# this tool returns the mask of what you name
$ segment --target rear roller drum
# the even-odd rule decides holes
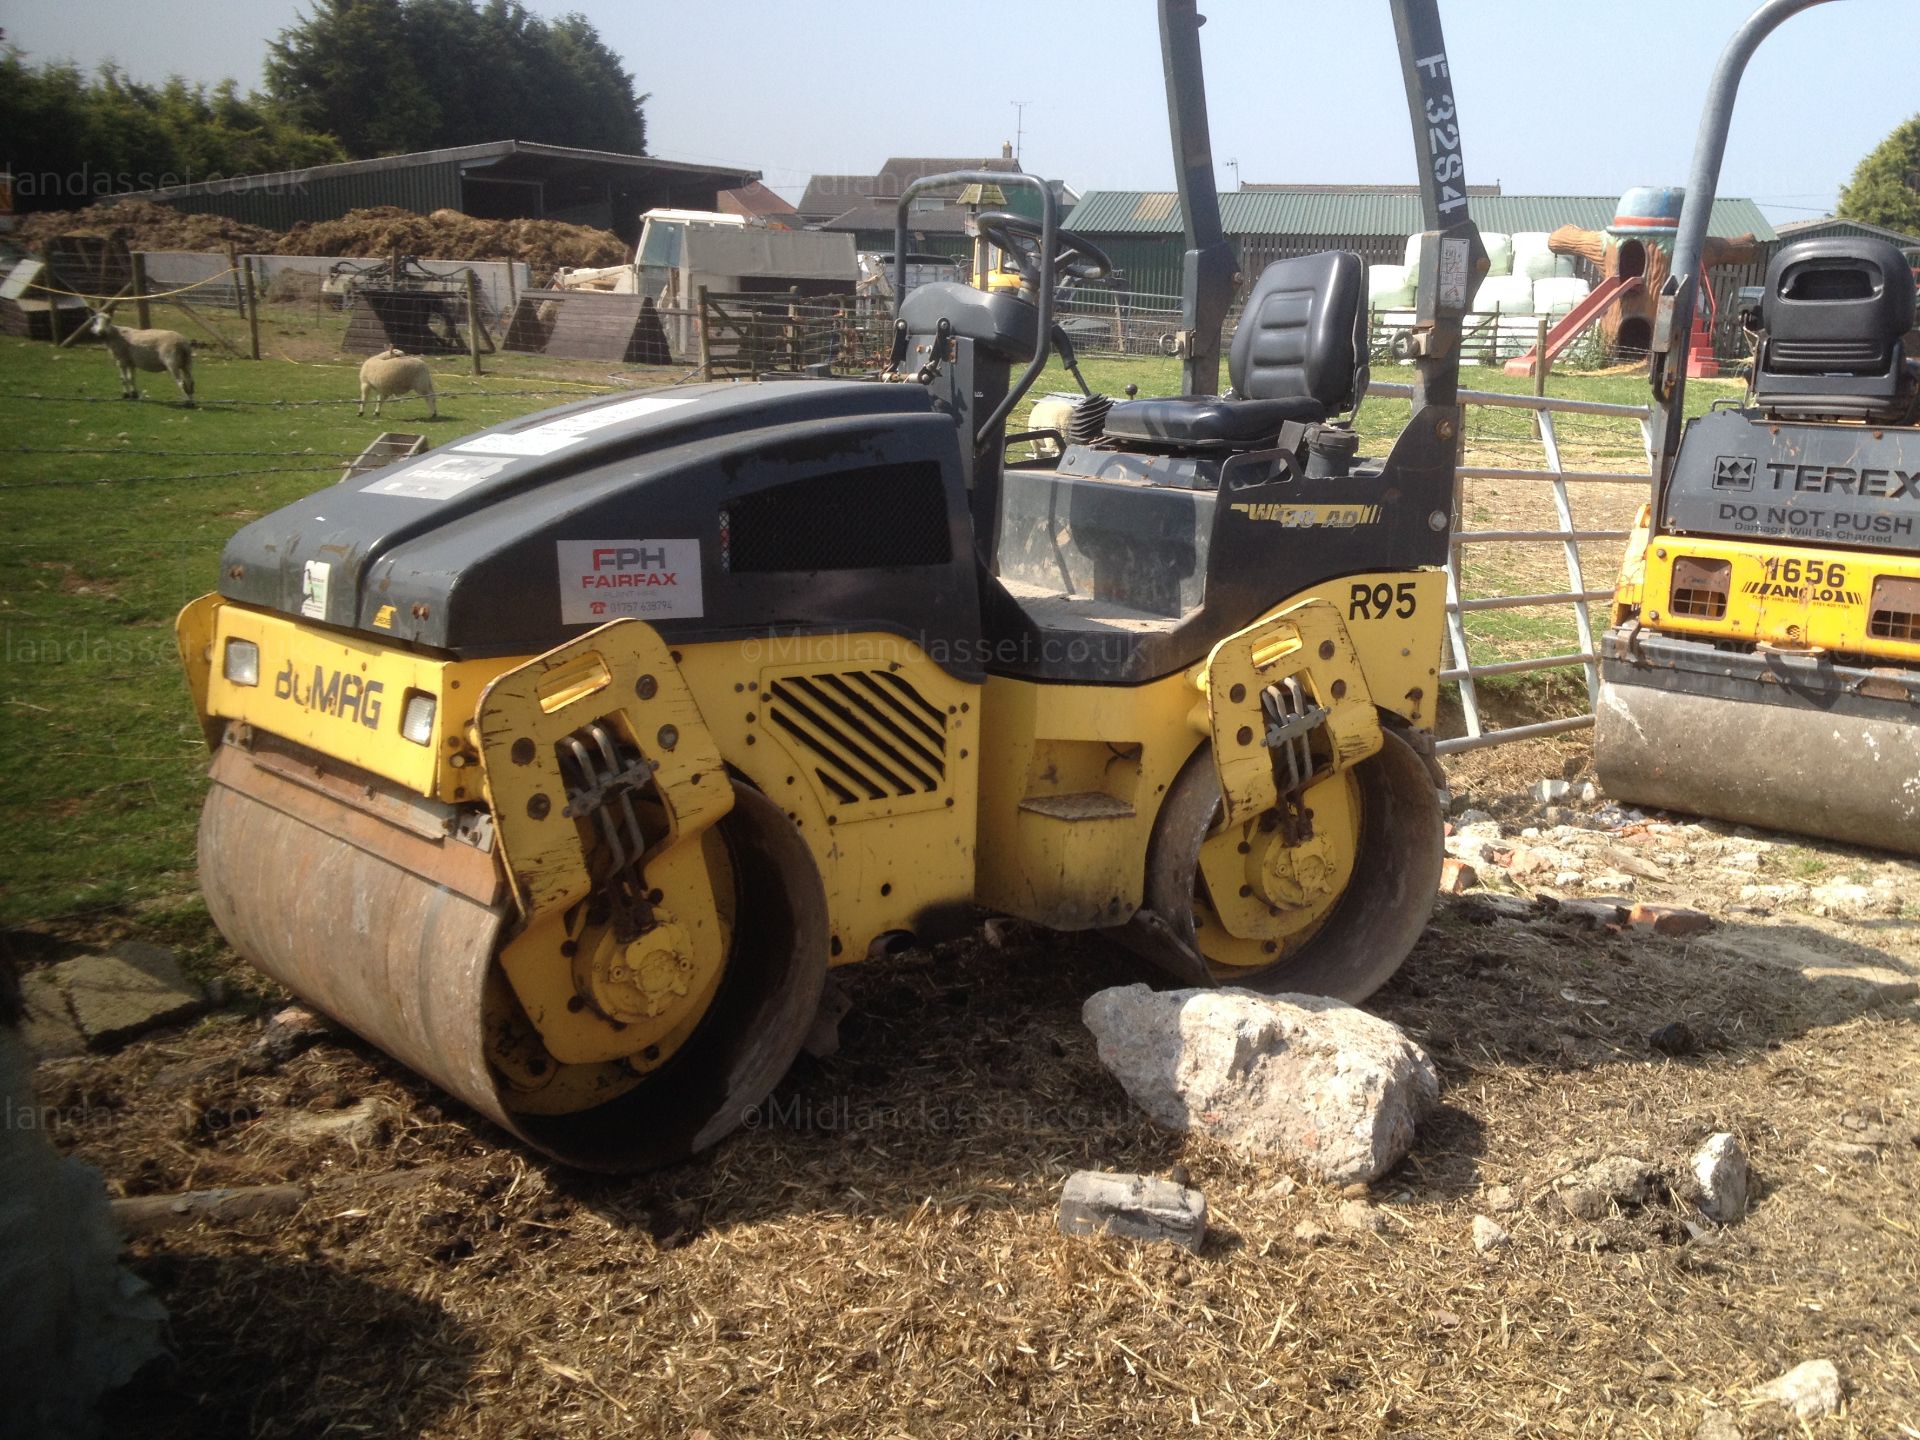
[[[1245,827],[1223,825],[1220,785],[1210,749],[1203,747],[1189,760],[1169,792],[1149,847],[1145,907],[1127,934],[1134,947],[1185,985],[1246,987],[1268,993],[1316,993],[1358,1004],[1397,971],[1435,907],[1444,851],[1440,780],[1430,761],[1396,731],[1386,727],[1380,752],[1307,788],[1301,803],[1311,814],[1311,835],[1291,843],[1277,811]]]

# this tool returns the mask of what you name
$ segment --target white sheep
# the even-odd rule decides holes
[[[127,329],[113,324],[108,312],[96,312],[90,326],[93,333],[104,341],[118,367],[124,399],[139,399],[140,395],[135,376],[137,370],[168,373],[179,388],[188,407],[194,406],[194,382],[192,374],[193,341],[175,331],[158,329]]]
[[[359,371],[360,396],[357,414],[364,416],[365,402],[370,392],[375,396],[375,416],[379,417],[384,399],[412,393],[422,396],[428,404],[428,418],[437,418],[437,401],[430,366],[422,359],[391,347],[366,359]]]

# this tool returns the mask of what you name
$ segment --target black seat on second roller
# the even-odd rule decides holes
[[[1272,443],[1284,422],[1316,423],[1356,406],[1367,385],[1366,270],[1360,255],[1349,251],[1329,251],[1277,261],[1263,270],[1248,300],[1229,353],[1230,397],[1193,396],[1135,400],[1114,405],[1105,420],[1104,433],[1108,439],[1156,448],[1245,449]]]
[[[1892,244],[1872,237],[1830,237],[1797,242],[1781,248],[1769,265],[1760,308],[1761,339],[1757,350],[1753,386],[1756,403],[1771,413],[1785,418],[1896,417],[1908,407],[1912,388],[1903,338],[1915,322],[1915,282],[1908,260]]]

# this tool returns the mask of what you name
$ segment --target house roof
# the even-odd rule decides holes
[[[797,209],[805,216],[838,216],[862,202],[897,199],[908,184],[929,175],[966,170],[985,170],[1007,173],[1019,172],[1018,161],[1004,155],[985,158],[957,157],[890,157],[878,173],[871,175],[815,175],[810,179]],[[957,192],[950,188],[925,193],[949,196]]]
[[[538,174],[564,171],[621,169],[667,177],[677,176],[738,186],[759,178],[756,170],[666,160],[655,157],[514,140],[501,141],[335,163],[291,171],[239,176],[142,192],[138,198],[162,201],[196,195],[238,193],[256,189],[293,189],[313,181],[336,176],[361,175],[454,163],[466,168]]]
[[[848,206],[871,198],[881,179],[876,175],[816,174],[811,177],[797,207],[800,213],[807,216],[829,216],[843,212]]]
[[[896,224],[896,202],[858,206],[821,224],[820,229],[831,231],[872,231],[893,232]],[[969,212],[962,207],[948,206],[942,208],[911,211],[908,217],[908,234],[964,234]]]
[[[1843,217],[1827,216],[1783,223],[1776,227],[1780,238],[1784,240],[1806,239],[1826,235],[1857,235],[1884,239],[1903,249],[1920,248],[1920,236],[1914,236],[1884,226]]]
[[[1223,227],[1230,235],[1405,236],[1422,228],[1418,192],[1393,188],[1320,187],[1302,191],[1244,190],[1219,194]],[[1546,196],[1501,195],[1474,198],[1471,209],[1474,220],[1483,230],[1499,232],[1544,231],[1567,223],[1593,229],[1605,228],[1616,212],[1619,196]],[[1138,234],[1181,234],[1182,224],[1177,196],[1173,192],[1089,191],[1061,223],[1089,235]],[[1713,236],[1733,237],[1750,233],[1763,242],[1778,238],[1774,229],[1751,199],[1723,197],[1715,201],[1709,229]]]
[[[718,192],[716,199],[717,209],[722,213],[737,214],[749,217],[778,220],[789,217],[797,218],[799,213],[796,207],[759,181],[754,179],[745,185]]]

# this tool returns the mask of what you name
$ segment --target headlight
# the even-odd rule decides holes
[[[229,638],[226,643],[223,662],[223,675],[226,680],[234,685],[255,686],[259,683],[259,647],[254,641],[235,638]]]
[[[422,746],[428,746],[432,744],[437,702],[435,695],[412,690],[408,695],[403,713],[401,732],[404,738]]]

